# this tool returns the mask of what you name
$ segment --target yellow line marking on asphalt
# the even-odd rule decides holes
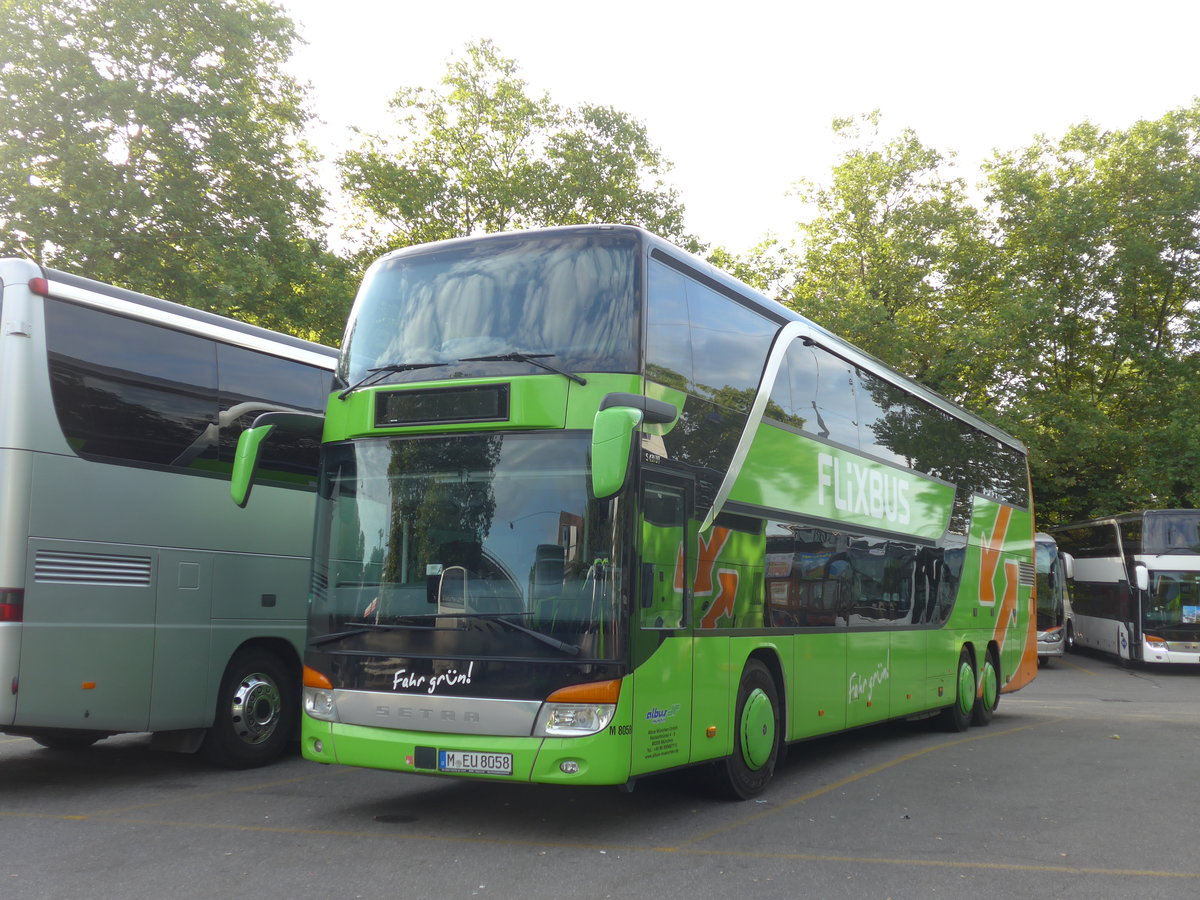
[[[999,738],[1063,720],[1057,718],[1001,730],[990,730],[916,750],[848,776],[720,828],[710,830],[672,847],[652,847],[570,842],[552,842],[450,835],[445,836],[404,833],[403,841],[451,842],[480,845],[545,848],[753,859],[966,870],[1200,880],[1200,872],[1176,872],[1148,869],[1107,868],[1084,866],[848,856],[802,853],[730,850],[721,848],[700,848],[698,844],[931,753],[987,739]],[[366,831],[358,829],[318,829],[128,818],[114,818],[117,813],[177,803],[178,797],[163,801],[81,815],[13,812],[0,812],[0,818],[24,818],[78,822],[102,819],[107,823],[206,830],[322,837],[348,837],[358,839],[397,839],[394,830]],[[311,780],[329,774],[342,774],[356,769],[325,769],[313,775],[271,781],[189,797],[189,801],[205,797],[250,792]]]
[[[1064,657],[1057,660],[1058,663],[1075,670],[1093,676],[1097,674],[1096,672],[1083,666],[1069,660]]]
[[[978,741],[1006,736],[1061,721],[1061,717],[1049,720],[1015,727],[1004,730],[993,730],[947,741],[911,752],[891,760],[847,776],[837,781],[761,811],[730,824],[705,832],[682,843],[676,848],[660,848],[664,850],[672,850],[693,845],[796,806],[894,767],[937,751]]]
[[[1054,864],[1029,864],[971,861],[931,860],[785,852],[743,851],[723,849],[645,847],[629,845],[554,841],[550,842],[473,836],[404,834],[401,839],[391,830],[321,829],[155,820],[154,819],[107,819],[114,824],[315,837],[338,837],[411,842],[416,841],[478,845],[596,851],[618,853],[837,863],[853,865],[876,865],[903,868],[936,868],[954,870],[1036,873],[1200,880],[1200,872],[1176,872],[1150,869],[1116,868]],[[46,814],[18,814],[10,817],[76,820],[89,817],[54,816]]]
[[[11,813],[0,811],[0,818],[24,817],[54,819],[81,820],[108,818],[140,810],[145,810],[177,804],[183,799],[179,796],[172,796],[162,800],[100,810],[83,814],[67,814]],[[338,769],[325,769],[314,774],[270,781],[245,786],[228,788],[187,795],[187,802],[225,796],[238,793],[248,793],[288,785],[300,783],[329,775],[341,775],[355,770],[346,767]]]

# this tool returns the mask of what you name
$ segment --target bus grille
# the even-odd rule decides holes
[[[83,553],[66,553],[50,551],[38,551],[35,558],[35,580],[39,582],[123,586],[150,586],[152,563],[151,558]]]
[[[1036,570],[1034,566],[1025,562],[1020,562],[1018,575],[1019,585],[1025,587],[1032,587],[1036,581]]]

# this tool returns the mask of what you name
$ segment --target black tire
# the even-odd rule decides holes
[[[774,679],[765,665],[756,659],[750,659],[742,674],[738,690],[734,721],[734,743],[732,755],[717,763],[717,791],[720,796],[733,800],[746,800],[760,795],[772,779],[779,757],[783,739],[778,693]]]
[[[48,731],[31,735],[32,739],[38,744],[47,749],[58,752],[78,752],[88,749],[98,741],[107,736],[107,734],[94,732],[62,730],[63,731]]]
[[[233,769],[253,768],[273,762],[283,754],[291,742],[299,716],[298,687],[286,664],[270,651],[250,647],[236,653],[226,668],[218,693],[216,715],[213,725],[207,730],[200,749],[202,754],[214,764]]]
[[[961,651],[955,674],[955,701],[938,715],[938,722],[943,729],[952,733],[965,731],[969,726],[974,706],[977,682],[974,668],[969,651],[964,647]]]
[[[994,649],[989,648],[985,656],[985,660],[978,677],[977,696],[972,710],[971,724],[984,727],[990,723],[999,704],[1001,677],[1000,666]]]

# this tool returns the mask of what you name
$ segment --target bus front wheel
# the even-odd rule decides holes
[[[766,666],[758,660],[752,659],[747,662],[740,681],[735,712],[733,753],[718,764],[718,792],[727,799],[744,800],[760,795],[771,779],[778,761],[782,737],[778,693],[774,680]]]
[[[298,698],[295,678],[289,676],[287,667],[274,653],[258,648],[247,648],[236,653],[225,670],[218,693],[216,717],[204,738],[200,751],[213,763],[231,769],[251,768],[269,763],[281,756],[291,739],[298,717]]]

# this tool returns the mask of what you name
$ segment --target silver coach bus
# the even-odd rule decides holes
[[[242,768],[272,761],[295,735],[306,608],[318,443],[315,437],[274,440],[260,467],[254,507],[240,511],[229,502],[229,474],[238,436],[260,413],[275,411],[321,412],[328,397],[337,351],[309,342],[15,259],[0,259],[0,658],[0,732],[25,735],[54,750],[82,748],[117,732],[153,732],[153,747],[203,753],[218,764]]]

